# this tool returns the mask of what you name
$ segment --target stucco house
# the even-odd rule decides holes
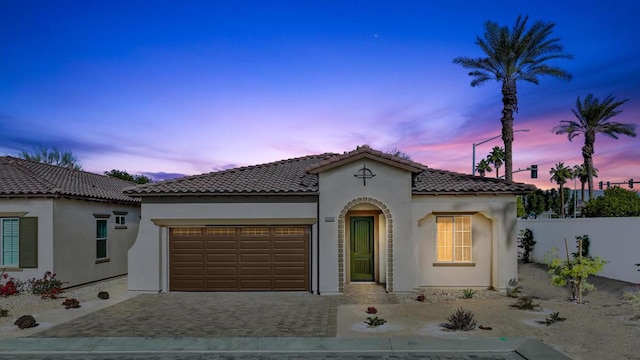
[[[33,278],[42,278],[46,271],[51,271],[68,287],[91,282],[127,273],[127,253],[136,238],[140,216],[140,200],[123,194],[122,190],[135,184],[127,181],[87,172],[25,160],[3,155],[0,159],[0,270],[4,270],[11,276],[24,281]]]
[[[138,237],[129,252],[129,289],[133,291],[266,291],[297,290],[326,295],[341,293],[347,283],[381,283],[390,292],[407,292],[419,287],[459,287],[504,289],[509,279],[517,277],[516,210],[516,195],[531,193],[535,186],[438,170],[375,150],[365,145],[345,154],[326,153],[186,177],[127,189],[125,194],[142,198],[142,216]]]

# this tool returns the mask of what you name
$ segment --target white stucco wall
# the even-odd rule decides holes
[[[168,290],[168,228],[172,226],[236,225],[250,225],[261,224],[268,225],[285,224],[289,225],[296,224],[312,225],[316,222],[317,202],[279,202],[275,196],[272,202],[254,202],[250,203],[230,202],[191,202],[187,203],[169,198],[165,199],[166,203],[153,203],[149,200],[143,199],[140,229],[135,243],[129,251],[129,271],[128,282],[129,290],[136,291],[153,292],[164,291]],[[312,258],[311,269],[315,271],[317,228],[312,226],[312,241],[311,246]],[[312,271],[312,289],[316,288],[316,274]],[[251,201],[251,198],[243,198],[244,201]]]
[[[504,289],[510,278],[517,278],[517,241],[515,196],[439,196],[417,195],[413,197],[413,215],[412,224],[416,226],[415,241],[415,252],[418,259],[416,286],[448,287],[475,287]],[[435,219],[438,214],[457,215],[472,215],[472,266],[436,266],[436,234]]]
[[[361,198],[379,201],[390,211],[391,219],[381,216],[379,220],[385,219],[391,223],[392,239],[386,239],[393,242],[393,267],[389,266],[388,261],[377,268],[385,273],[377,277],[386,282],[388,288],[392,285],[392,291],[407,291],[412,289],[415,283],[415,274],[413,270],[417,262],[417,256],[411,251],[415,246],[412,236],[411,225],[411,173],[373,160],[363,159],[319,173],[320,207],[319,221],[321,266],[320,275],[320,294],[332,294],[340,292],[340,271],[343,271],[343,281],[347,280],[348,242],[343,245],[343,262],[339,265],[339,227],[343,226],[343,231],[347,231],[349,224],[340,224],[340,215],[348,204]],[[376,176],[368,180],[365,187],[362,179],[354,177],[365,164]],[[379,255],[387,250],[378,249]]]
[[[128,251],[137,237],[140,214],[140,207],[132,205],[126,205],[89,201],[58,199],[53,202],[54,210],[54,265],[53,270],[61,281],[69,282],[64,286],[72,286],[120,275],[127,274],[127,261]],[[96,261],[96,218],[94,214],[110,215],[107,219],[107,233],[108,261]],[[125,223],[125,228],[116,228],[114,211],[127,211]]]
[[[53,200],[49,199],[2,199],[0,202],[0,215],[4,217],[9,213],[16,212],[26,212],[25,217],[38,217],[38,268],[28,269],[23,269],[5,268],[6,272],[11,276],[22,281],[26,281],[33,278],[41,278],[45,272],[53,269],[54,262],[53,257]]]
[[[518,231],[528,228],[532,231],[536,243],[532,255],[532,260],[538,263],[545,263],[545,254],[555,247],[558,251],[558,257],[566,257],[564,238],[566,238],[570,254],[576,251],[576,236],[589,235],[590,243],[590,255],[600,257],[609,262],[598,275],[609,278],[633,283],[640,284],[640,272],[634,264],[640,263],[640,217],[628,217],[626,218],[587,218],[565,219],[546,219],[518,220]]]

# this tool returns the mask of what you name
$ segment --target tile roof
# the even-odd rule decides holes
[[[487,178],[429,168],[424,165],[363,146],[353,151],[342,154],[327,153],[232,169],[142,185],[126,189],[124,193],[135,196],[218,195],[316,194],[318,190],[318,173],[330,168],[364,157],[373,158],[385,163],[402,168],[415,174],[414,185],[412,190],[414,194],[462,195],[499,194],[526,194],[535,190],[535,186],[526,184],[510,182],[492,178]]]
[[[280,194],[315,193],[318,189],[318,177],[305,171],[307,167],[335,156],[337,154],[322,154],[290,159],[269,163],[226,170],[164,181],[153,184],[144,184],[125,190],[125,193],[140,196],[158,194],[172,194],[176,195],[191,194],[195,195],[218,194]]]
[[[8,156],[0,156],[0,198],[31,197],[52,197],[75,198],[98,201],[109,201],[125,203],[139,203],[140,199],[125,195],[122,190],[135,184],[128,181],[88,172],[21,159]]]
[[[363,145],[352,151],[336,155],[328,159],[312,165],[306,169],[310,173],[315,174],[363,158],[373,159],[387,164],[393,166],[401,168],[414,173],[418,173],[427,168],[425,165],[419,163],[370,148],[368,145]]]

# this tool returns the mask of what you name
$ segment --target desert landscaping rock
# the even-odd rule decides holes
[[[31,315],[24,315],[20,317],[13,323],[16,325],[21,329],[25,329],[35,327],[39,325],[36,321],[34,317]]]

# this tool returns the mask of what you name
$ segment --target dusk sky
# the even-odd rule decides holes
[[[550,189],[549,171],[559,160],[570,166],[581,164],[582,135],[571,142],[550,130],[562,120],[572,120],[576,99],[592,93],[601,100],[611,93],[618,100],[628,99],[615,121],[640,125],[640,1],[487,1],[480,5],[467,1],[49,1],[2,0],[0,10],[0,155],[18,156],[21,149],[30,150],[38,146],[56,146],[74,152],[85,170],[100,173],[114,168],[163,179],[162,173],[190,175],[314,154],[350,151],[363,143],[382,151],[398,148],[429,167],[471,174],[472,144],[500,135],[501,96],[499,82],[472,88],[467,70],[451,61],[456,56],[483,57],[475,42],[488,19],[511,27],[519,14],[529,15],[529,23],[539,20],[555,22],[555,34],[574,59],[554,61],[573,75],[571,82],[545,77],[538,84],[518,83],[519,113],[515,114],[514,128],[531,130],[514,134],[514,170],[537,163],[540,179],[531,180],[528,172],[514,174],[514,180]],[[598,134],[593,161],[603,181],[619,182],[640,178],[640,137],[613,140]],[[500,138],[477,146],[476,163],[495,146],[503,146]]]

